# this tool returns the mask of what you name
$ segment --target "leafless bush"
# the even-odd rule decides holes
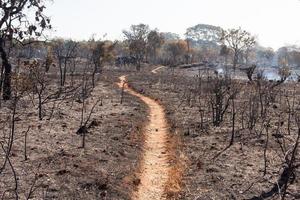
[[[224,77],[216,76],[211,81],[210,97],[210,102],[212,110],[212,115],[213,125],[216,126],[220,126],[224,119],[224,116],[230,104],[230,100],[234,98],[237,93],[237,91],[234,87],[232,80]]]

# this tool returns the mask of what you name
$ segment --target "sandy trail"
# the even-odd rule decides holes
[[[136,192],[133,197],[134,200],[160,200],[165,199],[163,196],[170,172],[169,159],[169,155],[167,147],[168,135],[169,134],[164,109],[154,100],[141,94],[136,92],[132,88],[127,87],[126,80],[126,76],[120,77],[119,87],[122,87],[124,82],[124,87],[126,92],[139,98],[149,107],[149,122],[144,129],[145,140],[141,163],[140,168],[140,183]]]
[[[159,70],[166,67],[167,66],[162,66],[158,67],[152,70],[151,72],[155,74],[159,71],[157,70]]]

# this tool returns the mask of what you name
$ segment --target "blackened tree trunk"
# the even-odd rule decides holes
[[[95,63],[94,68],[92,75],[92,87],[95,88],[95,76],[97,72],[97,66]]]
[[[64,63],[63,75],[63,79],[62,86],[65,86],[66,81],[67,67],[68,61],[66,57]]]
[[[42,112],[42,96],[40,95],[42,95],[39,91],[38,98],[38,112],[39,120],[41,121],[43,119]]]
[[[100,62],[96,61],[94,63],[94,67],[92,75],[92,87],[95,88],[96,84],[96,74],[98,73],[102,73],[102,67]]]
[[[236,68],[237,66],[239,56],[237,52],[234,53],[233,64],[233,68],[234,72],[236,72]]]
[[[58,62],[60,73],[60,86],[62,87],[64,83],[63,82],[63,72],[62,59],[60,58],[59,57]]]
[[[4,68],[2,64],[1,68],[0,81],[0,96],[2,93],[3,82],[4,74]],[[1,106],[1,99],[0,101],[0,108]]]
[[[235,120],[236,116],[235,105],[235,100],[233,96],[232,101],[232,129],[231,138],[229,146],[232,146],[234,142],[235,134]]]
[[[137,71],[140,71],[141,66],[141,62],[139,58],[136,68]]]
[[[4,68],[3,86],[3,100],[10,100],[11,98],[11,76],[12,68],[10,63],[9,62],[7,54],[4,47],[4,42],[3,38],[0,38],[0,51],[2,62],[2,64]]]

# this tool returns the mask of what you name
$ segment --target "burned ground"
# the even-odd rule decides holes
[[[86,109],[90,110],[98,98],[102,99],[95,109],[88,124],[90,126],[86,135],[86,148],[80,148],[82,137],[76,133],[80,125],[81,111],[81,104],[73,99],[64,101],[57,105],[50,120],[47,119],[53,104],[47,104],[44,110],[47,114],[42,121],[38,120],[36,107],[27,99],[20,101],[17,113],[15,141],[12,150],[10,159],[13,165],[18,181],[18,192],[20,199],[26,199],[31,192],[30,199],[130,199],[131,193],[136,186],[135,168],[137,168],[142,139],[141,128],[146,119],[146,109],[138,99],[126,94],[122,106],[120,102],[121,91],[114,83],[119,75],[112,72],[105,72],[100,78],[101,80],[86,101]],[[14,198],[14,181],[11,169],[7,163],[6,169],[0,174],[0,192],[4,199]],[[9,121],[11,111],[8,104],[4,104],[1,110],[1,125],[3,129],[2,139],[8,136]],[[29,126],[27,140],[27,151],[28,161],[24,157],[24,138]],[[5,156],[2,154],[0,159],[2,164]]]
[[[185,163],[186,169],[182,183],[182,192],[176,195],[178,199],[247,199],[258,197],[264,192],[269,192],[277,182],[282,172],[282,163],[284,162],[280,144],[284,141],[288,149],[294,145],[295,137],[297,133],[297,128],[294,124],[291,128],[291,136],[287,132],[287,120],[286,107],[281,108],[278,102],[273,103],[270,109],[269,119],[271,120],[270,124],[268,149],[266,154],[267,160],[267,170],[264,176],[264,149],[266,142],[266,132],[261,132],[263,121],[257,122],[257,130],[250,131],[248,128],[242,128],[241,115],[242,111],[238,111],[234,144],[224,152],[223,151],[228,145],[230,140],[232,125],[231,111],[229,109],[224,121],[220,127],[213,127],[211,120],[211,114],[209,111],[209,103],[200,108],[206,111],[204,117],[202,124],[199,109],[197,95],[189,91],[197,82],[197,77],[182,76],[182,70],[166,70],[157,74],[153,74],[144,72],[131,75],[128,80],[130,85],[137,90],[157,100],[165,107],[168,119],[173,131],[174,137],[181,141],[177,147],[177,159]],[[286,199],[295,199],[299,198],[299,177],[290,185]],[[238,103],[241,107],[243,100],[247,101],[247,95],[251,92],[245,81],[241,83],[243,88],[238,98]],[[284,91],[292,87],[285,85],[280,89]],[[280,133],[276,132],[278,123],[283,123],[280,127]],[[274,195],[273,199],[279,199],[278,195]],[[282,140],[281,135],[286,140]],[[300,91],[296,91],[297,95]]]

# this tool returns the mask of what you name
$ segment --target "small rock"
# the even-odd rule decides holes
[[[116,136],[115,136],[110,139],[117,141],[120,139]]]
[[[59,170],[56,174],[56,175],[60,176],[65,174],[70,172],[64,169],[63,170]]]
[[[138,178],[137,178],[133,180],[133,184],[137,186],[141,183],[141,180]]]

